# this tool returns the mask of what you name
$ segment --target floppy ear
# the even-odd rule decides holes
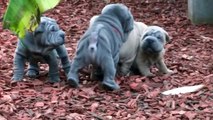
[[[147,28],[149,27],[145,28],[146,29],[142,32],[140,40],[142,41],[147,35],[148,29]]]
[[[166,38],[166,42],[170,42],[171,40],[169,37],[168,33],[165,31],[164,32]]]
[[[124,30],[124,32],[128,32],[127,33],[131,31],[132,29],[133,31],[134,23],[134,19],[130,11],[128,10],[126,14],[127,14],[126,17],[124,24],[125,24],[124,27],[125,25]]]
[[[170,42],[171,41],[169,37],[169,35],[167,31],[160,27],[159,27],[161,30],[165,35],[166,42]]]
[[[39,25],[33,33],[34,36],[37,34],[44,32],[43,26],[41,25]]]

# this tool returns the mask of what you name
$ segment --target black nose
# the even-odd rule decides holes
[[[156,40],[149,38],[151,39],[147,39],[148,43],[152,43]]]

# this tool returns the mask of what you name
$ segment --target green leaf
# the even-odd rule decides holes
[[[39,7],[39,8],[42,13],[46,11],[55,7],[60,1],[61,0],[35,0]]]
[[[50,9],[54,8],[60,1],[61,0],[10,0],[8,5],[7,10],[4,16],[3,23],[3,27],[4,29],[8,29],[15,33],[18,37],[22,38],[25,36],[25,32],[28,31],[34,31],[35,29],[38,25],[40,21],[41,14]]]

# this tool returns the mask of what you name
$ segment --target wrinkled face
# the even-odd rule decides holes
[[[130,11],[125,5],[121,4],[108,4],[110,5],[106,5],[102,10],[101,14],[107,14],[116,16],[119,20],[120,21],[125,33],[129,33],[133,28],[134,24],[134,20],[132,15]]]
[[[143,35],[140,42],[140,45],[142,49],[145,53],[157,54],[161,52],[164,48],[164,46],[169,39],[168,37],[168,33],[166,31],[159,27],[155,26],[150,26],[150,28],[149,26]]]
[[[41,17],[41,21],[39,25],[36,29],[33,34],[34,36],[34,41],[36,45],[37,49],[36,51],[40,54],[45,55],[47,54],[54,49],[63,44],[64,44],[65,33],[61,30],[60,29],[58,25],[55,20],[47,17]]]

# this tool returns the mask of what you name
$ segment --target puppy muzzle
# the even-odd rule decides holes
[[[150,36],[145,37],[142,41],[142,43],[141,47],[144,52],[149,53],[155,53],[153,54],[157,53],[156,54],[161,52],[163,49],[163,45],[158,39],[158,38]]]
[[[65,32],[61,30],[59,30],[58,33],[58,40],[56,40],[55,44],[56,42],[56,46],[61,45],[65,43]]]
[[[60,31],[53,32],[49,34],[44,35],[46,34],[44,34],[42,37],[44,38],[40,40],[42,45],[44,46],[38,46],[39,49],[40,50],[35,53],[41,53],[42,55],[46,55],[50,53],[51,51],[59,46],[64,44],[65,42],[65,34],[62,30],[58,30]]]
[[[65,43],[65,32],[64,32],[61,30],[58,31],[53,33],[51,33],[47,39],[45,44],[47,45],[45,46],[52,46],[57,47]]]

